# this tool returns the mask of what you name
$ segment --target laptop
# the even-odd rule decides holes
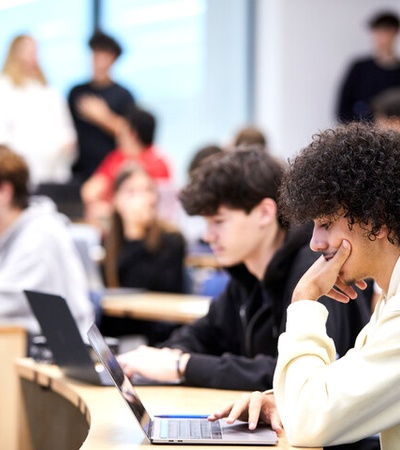
[[[25,290],[24,293],[33,312],[40,325],[42,332],[53,355],[54,360],[66,376],[74,379],[101,386],[111,386],[114,384],[108,373],[100,363],[92,358],[90,348],[84,341],[80,333],[75,320],[64,298],[60,296],[36,291],[31,291]]]
[[[249,431],[247,422],[238,422],[229,426],[222,420],[210,423],[204,415],[160,415],[152,418],[146,410],[133,385],[124,373],[120,365],[94,322],[88,330],[89,341],[100,360],[113,380],[116,387],[143,431],[146,438],[151,444],[205,444],[214,445],[218,444],[225,445],[275,445],[278,441],[277,435],[270,427],[259,425],[255,431]]]
[[[61,296],[35,291],[24,290],[24,292],[32,310],[39,323],[47,345],[51,352],[55,362],[61,369],[66,376],[75,379],[99,386],[113,386],[114,384],[107,371],[97,358],[96,354],[92,351],[90,346],[85,343],[81,335],[67,303]],[[144,377],[138,374],[134,374],[132,381],[137,385],[156,385],[179,384],[178,382],[162,382]]]

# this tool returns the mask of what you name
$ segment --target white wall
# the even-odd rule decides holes
[[[286,158],[291,156],[303,147],[308,144],[313,133],[335,124],[334,111],[338,86],[349,62],[355,57],[370,52],[370,43],[367,22],[369,18],[377,12],[386,9],[394,10],[400,14],[400,1],[393,0],[256,0],[256,69],[255,92],[255,121],[268,135],[272,152]]]

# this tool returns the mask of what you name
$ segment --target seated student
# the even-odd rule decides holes
[[[224,151],[220,146],[213,144],[209,144],[211,145],[206,145],[200,148],[195,152],[190,161],[188,167],[187,171],[189,176],[190,176],[192,172],[200,166],[205,161],[209,158],[216,154],[219,154]]]
[[[116,177],[126,164],[135,163],[144,167],[151,177],[161,183],[169,182],[171,178],[171,171],[167,162],[159,153],[153,144],[156,126],[156,119],[151,113],[138,108],[133,108],[121,125],[118,139],[119,147],[107,155],[91,177],[82,185],[81,194],[85,209],[86,220],[96,223],[100,219],[109,217],[111,206],[110,202],[113,183]]]
[[[312,143],[293,161],[282,190],[281,206],[286,217],[297,222],[314,221],[314,231],[310,245],[313,250],[324,253],[299,281],[293,293],[287,316],[286,332],[279,338],[279,356],[273,384],[277,409],[272,393],[255,392],[241,397],[235,404],[227,405],[211,416],[211,420],[227,416],[230,424],[238,418],[249,421],[249,428],[254,430],[259,419],[271,423],[277,431],[281,430],[280,417],[291,445],[311,447],[349,443],[380,432],[381,450],[392,450],[400,448],[400,387],[398,382],[400,375],[400,210],[399,202],[400,182],[400,157],[399,134],[390,130],[375,130],[362,125],[352,124],[331,130],[327,130],[315,136]],[[358,335],[354,347],[337,359],[337,348],[327,332],[326,325],[330,319],[330,313],[321,302],[322,296],[328,295],[338,302],[353,304],[362,301],[351,287],[354,283],[360,287],[366,277],[373,278],[382,290],[382,295],[369,322]],[[346,449],[359,448],[363,450],[375,448],[377,444],[364,442],[362,447],[345,444]]]
[[[373,98],[370,105],[374,115],[374,124],[381,129],[391,129],[396,131],[400,131],[400,87],[395,87],[384,91]]]
[[[180,228],[182,229],[189,244],[189,251],[192,253],[209,253],[211,250],[208,244],[202,241],[202,236],[204,232],[205,226],[204,218],[196,216],[189,216],[183,208],[180,202],[179,204],[180,210],[179,218]],[[193,172],[212,156],[222,153],[224,150],[219,146],[215,144],[212,144],[203,146],[196,150],[189,162],[187,170],[187,176],[190,177]]]
[[[245,148],[251,146],[259,146],[267,150],[267,139],[264,133],[258,128],[254,126],[250,125],[245,127],[244,127],[237,132],[234,138],[233,143],[233,149],[238,148]]]
[[[204,218],[200,216],[191,216],[187,214],[179,202],[179,225],[183,232],[188,243],[188,251],[189,257],[187,260],[188,269],[192,285],[192,293],[214,297],[218,296],[224,289],[229,279],[228,275],[223,269],[215,264],[216,262],[209,244],[202,239],[206,224]],[[198,149],[192,156],[189,162],[187,170],[187,176],[190,177],[192,173],[206,161],[215,155],[220,154],[224,151],[221,147],[215,144],[208,144]],[[210,264],[204,264],[203,254],[210,254]]]
[[[1,324],[15,324],[24,326],[31,335],[40,334],[40,327],[34,316],[22,290],[37,290],[64,296],[83,336],[86,336],[87,329],[94,318],[94,312],[89,297],[89,289],[83,266],[68,230],[66,218],[57,212],[53,203],[45,197],[29,197],[28,187],[29,181],[29,172],[25,160],[5,146],[0,146],[0,320]]]
[[[120,287],[143,288],[150,291],[183,293],[186,289],[186,283],[184,265],[186,250],[185,240],[180,232],[171,225],[157,218],[157,194],[154,181],[142,166],[132,165],[125,168],[118,176],[115,181],[112,201],[113,209],[110,228],[105,239],[105,259],[104,266],[106,287]],[[141,325],[140,321],[108,319],[104,318],[101,329],[110,335],[135,334],[145,334],[152,341],[164,339],[171,331],[171,327],[152,324]],[[156,334],[156,330],[165,330],[164,335]]]
[[[189,214],[199,214],[205,217],[207,224],[204,239],[209,242],[219,262],[228,269],[231,279],[224,292],[211,303],[208,314],[194,323],[177,329],[160,349],[143,346],[118,357],[128,377],[135,373],[163,381],[181,381],[187,385],[217,388],[248,390],[271,388],[277,353],[277,341],[285,323],[285,312],[291,298],[293,288],[303,274],[317,258],[308,245],[311,235],[311,226],[287,229],[283,226],[276,203],[279,188],[284,170],[282,164],[261,149],[228,151],[213,157],[194,172],[180,195],[184,207]],[[370,316],[367,300],[344,305],[325,297],[324,302],[331,313],[328,324],[330,336],[336,341],[338,354],[342,355],[353,345],[356,334],[368,320]]]

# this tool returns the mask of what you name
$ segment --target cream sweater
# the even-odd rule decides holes
[[[286,332],[281,335],[278,346],[279,354],[274,380],[274,388],[277,405],[289,442],[293,445],[304,446],[324,446],[352,442],[381,432],[381,450],[400,450],[400,260],[398,260],[392,275],[388,292],[383,294],[370,321],[359,334],[354,347],[342,358],[335,360],[336,351],[333,342],[326,334],[325,325],[328,313],[325,307],[318,302],[306,300],[296,302],[289,306]]]

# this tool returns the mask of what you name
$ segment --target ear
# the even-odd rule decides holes
[[[0,205],[4,206],[5,205],[10,205],[12,202],[14,193],[14,189],[11,183],[5,181],[1,183],[0,184]]]
[[[260,224],[263,226],[268,225],[272,222],[277,220],[277,205],[275,201],[273,199],[269,198],[264,198],[259,204],[257,207],[259,209],[260,217]]]

